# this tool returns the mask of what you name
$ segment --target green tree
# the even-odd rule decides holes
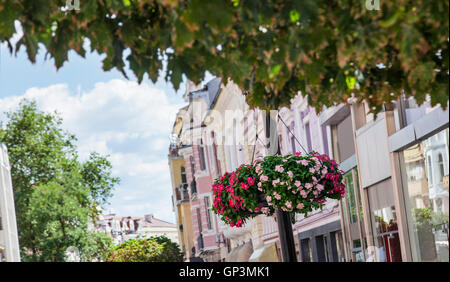
[[[183,74],[196,83],[202,79],[206,70],[215,75],[231,79],[247,92],[247,100],[250,105],[268,109],[286,105],[299,90],[307,94],[311,104],[317,109],[345,101],[353,95],[360,101],[366,100],[374,113],[379,111],[384,103],[389,103],[404,92],[408,96],[414,96],[420,104],[429,92],[432,104],[447,105],[449,86],[449,0],[414,0],[380,1],[379,7],[372,5],[374,1],[366,0],[118,0],[99,1],[95,0],[80,0],[80,10],[60,9],[66,5],[65,0],[0,0],[0,42],[7,42],[12,53],[24,45],[30,60],[34,63],[40,42],[59,69],[68,58],[68,50],[75,50],[81,57],[85,55],[84,41],[89,38],[91,50],[105,55],[102,68],[106,71],[115,67],[125,75],[124,50],[130,49],[126,61],[140,82],[146,72],[153,82],[160,73],[178,89]],[[10,40],[14,33],[16,20],[22,25],[23,36],[14,46]]]
[[[8,147],[10,162],[20,246],[22,259],[26,261],[63,261],[65,257],[64,253],[69,246],[77,247],[88,258],[105,247],[101,245],[95,246],[84,246],[88,242],[107,244],[99,240],[87,240],[90,234],[88,223],[95,223],[100,205],[104,204],[111,195],[114,185],[118,183],[119,179],[111,176],[112,167],[107,158],[95,153],[84,163],[79,161],[74,143],[76,139],[74,135],[67,133],[61,129],[62,120],[56,113],[52,114],[39,111],[35,102],[25,100],[20,103],[18,110],[7,113],[6,123],[0,125],[0,141]]]
[[[111,262],[183,262],[183,253],[181,252],[177,243],[173,242],[168,238],[164,236],[157,236],[146,239],[131,239],[112,249],[107,257],[106,261]]]

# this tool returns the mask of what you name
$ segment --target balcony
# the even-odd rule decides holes
[[[188,186],[189,188],[189,185],[185,183],[186,184],[182,184],[175,188],[175,198],[177,206],[183,202],[186,202],[190,200]]]

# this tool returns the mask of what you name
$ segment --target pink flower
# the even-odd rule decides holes
[[[301,183],[299,180],[296,180],[294,184],[296,187],[300,187]]]
[[[278,165],[275,167],[275,171],[282,173],[284,170],[285,169],[281,166],[283,165]]]
[[[248,185],[244,183],[240,183],[241,188],[245,190],[246,190],[250,187]]]
[[[292,171],[288,171],[287,173],[290,179],[292,180],[293,176],[293,172]]]
[[[272,198],[271,196],[267,196],[266,199],[267,202],[271,202]]]
[[[304,208],[304,204],[302,203],[300,203],[295,207],[300,210]]]
[[[311,173],[315,173],[316,169],[315,171],[315,168],[309,168],[309,170]]]
[[[305,186],[306,189],[311,189],[313,186],[313,184],[311,183],[306,183]]]
[[[309,165],[309,161],[306,159],[304,159],[300,161],[301,164],[305,166],[308,166]]]
[[[286,203],[285,204],[288,209],[292,209],[292,202],[290,201],[286,201]]]
[[[280,182],[280,179],[277,179],[272,181],[272,185],[275,186]]]
[[[258,173],[256,174],[261,174],[262,172],[261,166],[259,165],[257,165],[255,169],[255,171]]]
[[[320,191],[324,190],[324,186],[321,184],[317,184],[316,187],[318,191]]]
[[[260,178],[261,183],[262,182],[264,182],[268,181],[268,176],[264,175],[263,174]]]
[[[297,157],[301,155],[301,153],[300,152],[296,152],[295,155],[296,157],[297,155]]]
[[[262,213],[267,214],[270,212],[270,208],[266,207],[264,207],[261,209]]]
[[[255,182],[254,178],[250,177],[248,177],[248,183],[249,185],[253,185]]]
[[[301,190],[300,193],[303,198],[306,198],[307,196],[307,192],[304,191],[306,190]]]
[[[279,200],[281,199],[281,195],[275,193],[275,197],[278,201]]]

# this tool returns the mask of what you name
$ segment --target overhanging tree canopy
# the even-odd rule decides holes
[[[218,76],[228,77],[248,92],[247,103],[267,109],[287,105],[299,90],[309,95],[310,103],[317,109],[347,100],[352,94],[359,100],[366,100],[374,112],[379,111],[383,103],[393,101],[404,90],[406,95],[413,95],[420,104],[429,93],[433,105],[439,103],[446,108],[448,97],[449,2],[445,0],[416,0],[380,1],[380,10],[369,10],[365,3],[374,4],[367,0],[187,0],[80,0],[80,10],[60,11],[67,2],[63,0],[0,0],[0,42],[8,41],[15,32],[14,20],[20,21],[24,34],[15,46],[9,45],[12,53],[24,44],[31,62],[35,61],[39,43],[43,44],[59,69],[66,60],[69,49],[85,56],[84,40],[89,38],[91,49],[104,54],[103,69],[109,70],[115,67],[124,73],[123,51],[129,47],[130,53],[127,58],[131,69],[140,82],[146,72],[154,82],[164,67],[163,58],[167,60],[166,78],[177,90],[184,74],[196,83],[202,79],[205,69]]]

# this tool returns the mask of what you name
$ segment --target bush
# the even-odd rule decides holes
[[[154,237],[138,239],[131,239],[113,248],[108,255],[106,261],[111,262],[183,262],[183,253],[181,252],[177,243],[173,242],[165,236],[154,236]]]

